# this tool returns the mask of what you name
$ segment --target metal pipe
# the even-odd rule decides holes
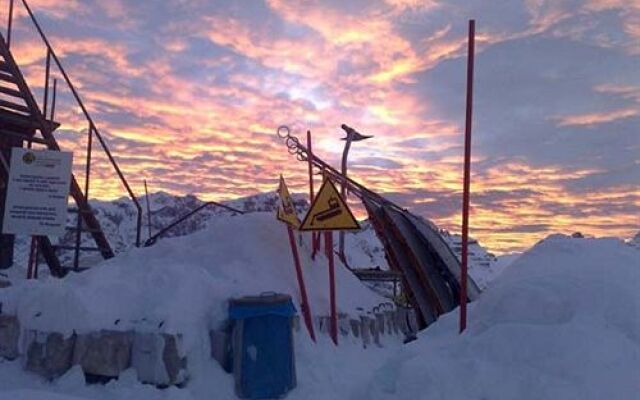
[[[325,237],[325,250],[328,259],[330,291],[330,335],[335,345],[338,345],[337,312],[335,278],[335,270],[333,250],[333,231],[326,231],[324,235]]]
[[[343,179],[341,183],[341,197],[346,204],[347,198],[347,185],[346,181],[347,173],[347,163],[348,155],[351,145],[353,138],[353,134],[347,134],[347,138],[345,140],[345,146],[343,151],[341,167],[341,171]],[[345,232],[340,230],[339,235],[339,241],[338,256],[342,263],[349,269],[349,266],[346,259],[345,252]]]
[[[210,201],[203,204],[195,209],[180,217],[176,220],[156,233],[156,234],[145,241],[144,248],[152,245],[162,236],[171,229],[189,218],[199,212],[203,209],[209,206],[215,206],[224,208],[230,211],[235,212],[240,214],[244,214],[244,212],[229,206],[219,203],[212,201]]]
[[[323,177],[328,177],[337,183],[347,182],[348,190],[361,199],[366,198],[377,204],[383,204],[399,211],[404,211],[404,208],[392,202],[367,188],[363,185],[352,179],[344,176],[332,166],[312,153],[311,158],[314,166],[322,171]],[[285,142],[289,148],[290,154],[292,149],[294,150],[292,154],[296,154],[305,161],[309,156],[308,148],[301,144],[298,139],[288,134],[283,136],[280,130],[284,127],[280,127],[278,131],[278,136],[282,139],[286,139]]]
[[[467,290],[468,268],[468,241],[469,219],[470,187],[471,147],[473,92],[474,62],[475,28],[475,20],[469,20],[468,47],[466,106],[465,133],[465,141],[463,195],[462,233],[461,270],[460,311],[460,334],[466,329],[467,319]]]
[[[312,144],[311,133],[309,129],[307,132],[307,147],[308,151],[307,155],[309,179],[310,200],[310,204],[313,204],[315,194],[314,191],[313,168],[313,161]],[[320,234],[312,231],[311,233],[312,251],[312,260],[315,260],[315,257],[320,246]]]
[[[84,196],[88,204],[89,200],[90,176],[91,170],[92,148],[92,144],[93,130],[91,125],[88,131],[87,154],[85,169],[85,185]],[[79,270],[79,257],[81,241],[82,225],[82,213],[79,206],[78,206],[76,238],[76,246],[74,250],[74,269]]]
[[[14,8],[14,0],[10,0],[9,7],[8,23],[7,32],[7,48],[10,48],[11,39],[12,31],[13,10]]]
[[[148,229],[148,238],[152,238],[151,213],[150,202],[147,184],[146,178],[144,181],[144,186],[146,199],[147,209]]]
[[[85,183],[85,191],[84,195],[87,201],[89,201],[90,177],[91,171],[92,151],[93,137],[94,127],[90,126],[88,133],[87,154],[86,168]]]
[[[311,204],[314,200],[314,192],[313,169],[313,164],[312,159],[313,155],[312,150],[312,146],[311,133],[308,129],[307,134],[307,140],[308,158],[307,156],[308,164],[309,179],[310,201]]]
[[[51,110],[50,121],[54,121],[55,116],[55,112],[57,95],[57,78],[54,78],[53,82],[52,101]],[[46,120],[46,115],[42,114],[45,118]]]
[[[46,118],[47,114],[48,102],[49,82],[50,78],[50,59],[51,59],[49,50],[47,50],[46,62],[45,77],[44,93],[43,100],[43,110],[42,115]]]

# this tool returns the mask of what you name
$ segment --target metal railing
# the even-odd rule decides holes
[[[319,169],[321,173],[336,183],[346,185],[347,190],[361,199],[365,198],[377,204],[389,206],[400,211],[404,211],[405,209],[389,200],[365,187],[365,186],[345,175],[311,152],[300,141],[296,136],[292,135],[289,126],[283,125],[277,128],[277,136],[285,141],[289,154],[295,155],[298,161],[309,161],[310,156],[312,165]]]
[[[193,216],[206,208],[211,206],[224,208],[235,213],[244,214],[244,212],[240,210],[234,208],[214,201],[210,201],[205,203],[177,219],[146,240],[144,244],[144,248],[150,246],[156,243],[159,238],[160,238],[176,226],[184,222]]]
[[[35,28],[46,48],[47,54],[45,76],[45,83],[43,105],[43,115],[46,119],[48,100],[51,59],[62,76],[64,81],[72,94],[77,106],[79,107],[88,123],[88,129],[87,133],[88,137],[87,154],[85,170],[84,197],[88,202],[90,182],[93,137],[97,138],[104,153],[106,154],[110,164],[113,168],[124,187],[128,195],[133,202],[137,211],[136,246],[140,246],[141,242],[142,212],[142,208],[137,198],[119,166],[113,156],[103,136],[98,129],[70,79],[60,60],[56,54],[47,37],[37,20],[32,10],[26,0],[20,0]],[[9,7],[9,15],[7,27],[7,47],[11,44],[13,22],[14,6],[14,0],[10,0]],[[51,110],[51,118],[52,120],[55,112],[55,100],[57,79],[53,81],[54,87]],[[80,230],[78,230],[78,236],[77,241],[79,241]]]

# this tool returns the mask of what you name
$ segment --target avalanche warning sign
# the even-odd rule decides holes
[[[335,186],[329,179],[325,179],[300,227],[300,231],[339,230],[352,230],[361,228],[350,210],[339,194]]]

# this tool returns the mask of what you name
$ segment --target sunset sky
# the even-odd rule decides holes
[[[318,155],[337,166],[342,146],[340,124],[345,123],[376,138],[353,146],[350,162],[351,176],[379,193],[453,231],[459,230],[461,201],[467,21],[473,17],[477,22],[477,46],[473,154],[471,234],[497,253],[520,250],[553,232],[630,237],[640,229],[640,0],[557,1],[553,0],[500,1],[332,0],[328,1],[98,0],[30,0],[33,9],[137,193],[143,194],[142,179],[149,179],[150,189],[220,200],[274,190],[281,172],[295,192],[305,192],[306,166],[289,155],[275,132],[278,125],[288,124],[300,138],[310,129]],[[41,99],[45,53],[19,6],[11,48],[37,95]],[[64,125],[56,134],[65,149],[79,149],[86,144],[77,108],[69,106],[69,93],[61,89],[56,118]],[[125,195],[118,183],[102,167],[91,194],[106,199]],[[6,1],[2,1],[2,21],[6,21]]]

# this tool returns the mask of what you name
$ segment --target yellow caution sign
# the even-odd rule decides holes
[[[297,215],[294,204],[287,187],[283,177],[280,175],[280,181],[278,191],[280,202],[277,213],[277,219],[283,222],[288,224],[297,230],[300,225],[300,221]]]
[[[333,183],[329,179],[325,179],[299,229],[303,231],[338,230],[347,230],[360,229],[359,225],[351,211],[341,197]]]

